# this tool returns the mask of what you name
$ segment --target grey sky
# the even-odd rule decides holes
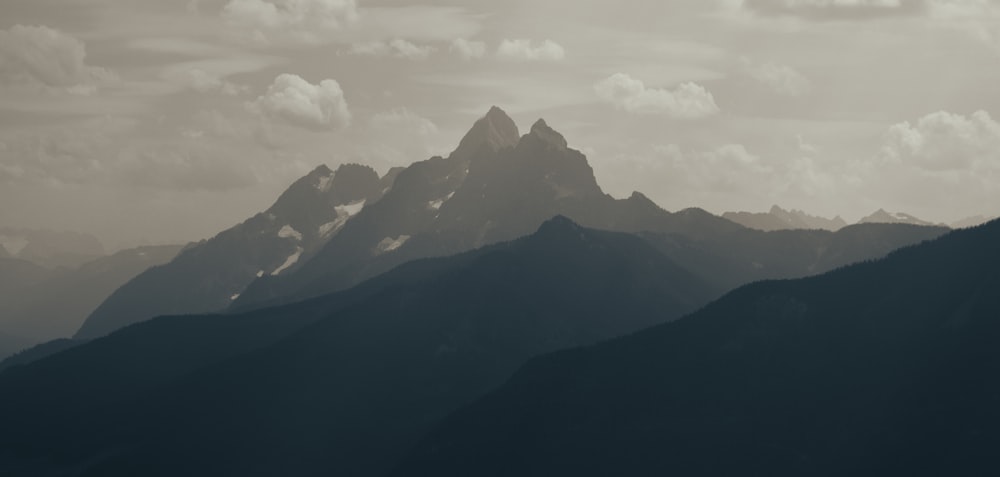
[[[670,211],[694,205],[718,213],[728,210],[765,210],[773,204],[854,220],[880,207],[942,222],[977,214],[1000,215],[1000,2],[989,0],[637,0],[628,2],[536,1],[194,0],[5,0],[0,7],[0,224],[95,232],[110,245],[200,239],[265,208],[289,182],[321,163],[365,162],[380,171],[450,151],[470,124],[494,103],[509,112],[523,129],[541,116],[588,156],[605,190],[619,197],[639,189]]]

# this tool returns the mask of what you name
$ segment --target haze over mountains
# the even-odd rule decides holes
[[[640,193],[619,201],[602,192],[584,155],[569,147],[563,136],[539,119],[523,137],[511,117],[495,106],[473,125],[448,158],[434,157],[378,178],[374,171],[358,166],[343,166],[335,173],[321,167],[293,184],[270,209],[205,242],[190,247],[170,264],[147,271],[114,293],[87,320],[76,336],[84,339],[98,337],[126,325],[164,314],[245,310],[297,301],[350,287],[416,258],[450,255],[529,234],[554,215],[563,215],[587,227],[635,233],[644,231],[664,235],[690,270],[725,290],[756,279],[793,277],[816,273],[859,260],[878,257],[898,247],[934,237],[946,230],[938,228],[872,227],[835,234],[803,231],[774,235],[758,233],[696,208],[673,213],[663,210]],[[847,251],[838,245],[851,241],[838,238],[860,233],[871,236]],[[793,245],[803,253],[792,260],[782,251]]]
[[[991,375],[1000,362],[985,342],[993,330],[997,222],[959,231],[881,210],[855,225],[774,206],[767,214],[730,213],[720,218],[700,209],[667,212],[638,192],[619,200],[603,193],[586,158],[542,119],[524,135],[502,110],[494,106],[472,126],[449,157],[435,157],[380,175],[366,165],[320,166],[292,184],[268,209],[207,240],[179,247],[144,247],[57,271],[18,258],[0,257],[0,303],[4,308],[0,340],[7,353],[78,330],[72,339],[56,339],[19,353],[0,364],[0,471],[5,475],[554,475],[767,473],[773,475],[840,475],[870,468],[908,471],[952,462],[926,450],[939,448],[977,463],[986,454],[975,433],[944,443],[941,437],[989,408],[975,376]],[[926,456],[909,463],[866,452],[873,439],[884,439],[886,456],[918,451]],[[952,420],[906,436],[922,409]],[[936,390],[920,399],[907,396],[951,386],[974,400]],[[887,415],[884,403],[902,399]]]
[[[28,261],[46,268],[56,268],[61,267],[74,268],[106,254],[104,248],[97,238],[91,235],[75,232],[59,232],[47,230],[4,227],[0,227],[0,258],[16,258]]]

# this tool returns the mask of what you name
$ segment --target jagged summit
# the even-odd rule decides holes
[[[336,205],[344,204],[374,197],[380,189],[380,179],[376,171],[369,166],[353,163],[347,163],[339,166],[325,189],[335,194],[333,200]]]
[[[456,150],[452,153],[452,157],[470,157],[484,147],[494,152],[507,147],[517,146],[520,136],[519,130],[513,120],[500,108],[492,106],[486,115],[475,122],[473,126],[464,136]]]
[[[563,149],[567,148],[568,144],[564,136],[547,125],[544,119],[539,119],[532,125],[530,133],[527,137],[533,137],[538,139],[559,149]]]

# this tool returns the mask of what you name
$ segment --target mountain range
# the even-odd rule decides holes
[[[75,268],[87,262],[105,255],[104,247],[97,238],[91,235],[77,232],[59,232],[50,230],[6,227],[0,227],[0,258],[17,258],[31,262],[46,268]]]
[[[981,475],[993,466],[1000,415],[995,408],[1000,386],[992,377],[1000,370],[1000,355],[995,344],[1000,337],[1000,273],[1000,221],[954,232],[938,240],[897,251],[885,259],[851,266],[820,276],[798,280],[760,282],[741,288],[684,319],[593,346],[559,352],[534,359],[500,388],[443,421],[390,475],[484,476],[607,475]]]
[[[149,319],[159,315],[220,311],[226,309],[256,277],[288,273],[310,257],[332,236],[336,235],[349,219],[363,209],[368,201],[376,201],[391,184],[392,174],[381,178],[370,167],[348,164],[342,166],[335,172],[324,166],[320,166],[291,185],[270,208],[211,238],[188,246],[172,261],[145,271],[111,294],[85,321],[74,336],[80,339],[96,338],[128,324]]]
[[[6,424],[0,432],[0,449],[11,449],[14,475],[90,471],[100,475],[145,475],[158,468],[179,475],[313,474],[321,470],[347,475],[378,475],[441,417],[503,382],[525,360],[543,352],[597,342],[682,316],[708,302],[718,292],[635,236],[582,228],[565,218],[556,217],[526,238],[496,244],[452,257],[417,260],[346,291],[299,303],[237,315],[160,317],[26,365],[12,367],[0,374],[0,415]]]
[[[725,212],[722,217],[749,228],[767,231],[795,229],[817,229],[835,231],[848,225],[840,216],[829,219],[822,217],[810,215],[800,210],[785,210],[775,204],[767,213],[736,212]]]
[[[434,157],[391,172],[379,180],[374,171],[358,166],[344,166],[334,174],[323,166],[292,185],[268,211],[187,250],[169,264],[147,271],[114,293],[86,321],[75,337],[86,339],[101,336],[123,326],[164,314],[242,311],[295,302],[350,287],[414,259],[451,255],[527,235],[553,216],[561,214],[586,227],[634,233],[659,233],[704,260],[688,260],[686,265],[695,275],[730,288],[754,279],[801,276],[851,262],[830,259],[833,235],[798,230],[789,235],[770,235],[749,229],[697,208],[668,213],[637,191],[626,199],[614,199],[601,190],[584,155],[569,147],[565,138],[540,119],[522,136],[512,118],[495,106],[472,126],[449,157]],[[946,228],[867,228],[873,248],[850,255],[851,260],[875,258],[895,248],[937,236]],[[772,260],[787,261],[780,253],[757,253],[761,248],[778,251],[787,247],[789,241],[812,247],[794,267],[783,267]],[[732,275],[720,261],[751,272]],[[308,214],[292,217],[296,210],[309,210]]]
[[[83,264],[73,269],[63,267],[51,269],[20,259],[0,259],[0,328],[8,338],[0,344],[0,360],[13,353],[43,342],[72,336],[99,304],[118,288],[148,268],[168,262],[181,250],[181,246],[147,246],[121,251]]]
[[[452,153],[379,174],[364,165],[320,166],[294,183],[266,210],[207,240],[180,247],[139,248],[93,261],[75,269],[46,267],[17,257],[0,257],[0,346],[19,339],[11,329],[63,337],[79,323],[77,334],[29,348],[0,363],[0,476],[250,475],[842,475],[975,474],[991,462],[998,390],[989,378],[1000,368],[997,339],[1000,221],[954,231],[881,210],[867,222],[848,225],[773,206],[769,214],[735,216],[775,230],[758,230],[696,208],[669,213],[638,192],[619,200],[602,192],[585,157],[542,119],[525,134],[496,106],[474,124]]]

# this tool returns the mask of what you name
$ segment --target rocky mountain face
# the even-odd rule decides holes
[[[335,172],[324,166],[320,166],[291,185],[269,209],[210,239],[189,245],[171,262],[148,270],[118,289],[89,316],[76,334],[77,338],[87,339],[101,336],[118,328],[164,314],[181,314],[223,310],[231,304],[251,281],[260,276],[284,274],[297,267],[340,231],[349,220],[364,208],[367,203],[377,201],[387,186],[370,167],[349,164],[342,166]]]

